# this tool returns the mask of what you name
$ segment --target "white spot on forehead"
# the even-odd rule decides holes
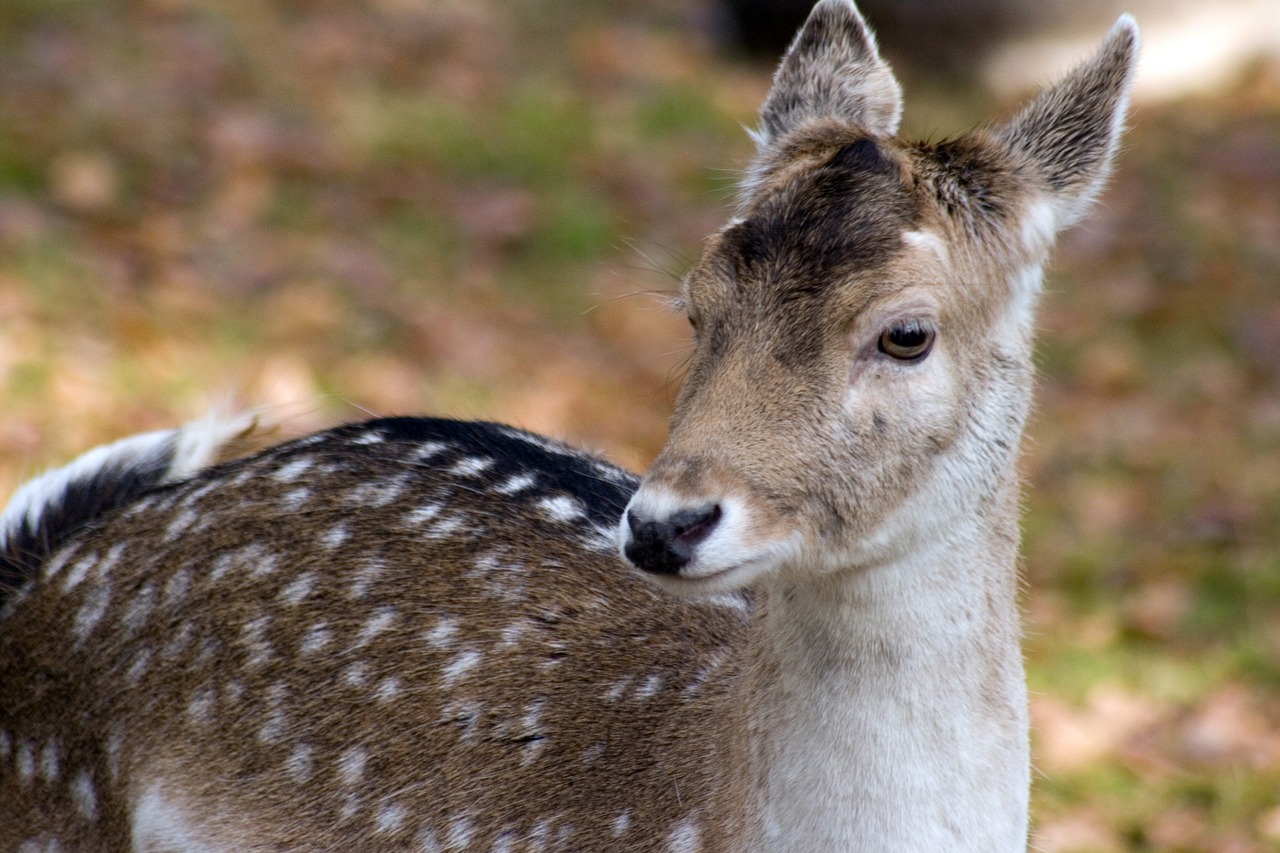
[[[309,655],[320,651],[328,645],[331,640],[331,632],[325,622],[314,624],[305,634],[300,646],[300,652],[304,655]]]
[[[667,853],[696,853],[701,849],[700,836],[700,824],[692,818],[688,818],[675,826],[667,840]]]
[[[321,540],[322,544],[329,549],[334,549],[340,546],[347,540],[349,535],[345,524],[337,524],[330,528],[324,535]]]
[[[310,778],[314,769],[313,758],[313,751],[310,745],[304,743],[295,745],[286,762],[286,770],[295,781],[304,782]]]
[[[480,652],[473,650],[465,650],[442,669],[442,685],[444,689],[450,689],[480,663],[482,656]]]
[[[494,465],[493,458],[481,457],[465,457],[453,465],[447,472],[453,475],[462,477],[479,475]]]
[[[380,808],[375,817],[375,823],[377,831],[382,834],[391,834],[400,831],[407,815],[407,809],[402,805],[393,803]]]
[[[288,605],[293,606],[298,604],[311,593],[314,588],[317,578],[313,572],[305,572],[296,578],[281,591],[280,598]]]
[[[903,232],[902,236],[903,242],[911,246],[934,254],[938,260],[944,263],[949,262],[949,250],[944,240],[934,232],[926,230],[913,230]]]
[[[567,522],[582,518],[585,514],[584,508],[579,502],[567,496],[559,495],[540,499],[537,504],[551,520],[559,522]]]
[[[363,775],[368,759],[368,750],[363,746],[355,746],[345,751],[338,761],[338,773],[343,784],[350,786],[359,782]]]
[[[612,834],[615,838],[625,835],[630,827],[631,823],[630,811],[624,810],[618,814],[613,824]]]
[[[537,481],[536,477],[532,474],[528,473],[520,473],[510,477],[502,483],[494,487],[492,491],[505,495],[510,496],[522,491],[532,488],[536,485]]]
[[[307,456],[301,456],[281,466],[272,476],[277,480],[283,482],[294,482],[308,472],[314,466],[314,458]]]

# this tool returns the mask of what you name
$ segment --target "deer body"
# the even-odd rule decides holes
[[[680,299],[695,328],[695,353],[663,452],[643,479],[549,440],[503,426],[405,417],[343,427],[214,465],[240,432],[192,427],[107,448],[26,487],[0,521],[0,578],[9,592],[0,615],[0,848],[102,850],[739,851],[1010,851],[1026,849],[1029,760],[1017,606],[1017,450],[1030,399],[1031,318],[1043,260],[1055,232],[1079,216],[1106,176],[1131,78],[1137,31],[1122,20],[1095,57],[1005,125],[939,144],[897,141],[900,90],[848,0],[822,0],[782,63],[767,103],[737,217],[709,242]]]

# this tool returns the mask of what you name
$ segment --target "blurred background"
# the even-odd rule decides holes
[[[709,232],[723,222],[774,61],[809,4],[803,0],[84,0],[3,0],[0,24],[0,497],[31,475],[103,441],[192,419],[220,401],[274,408],[291,434],[370,414],[433,413],[504,420],[579,442],[639,470],[656,454],[690,340],[663,302]],[[1053,260],[1041,317],[1039,404],[1026,451],[1025,559],[1028,654],[1035,728],[1037,849],[1045,851],[1280,851],[1280,3],[1235,0],[1213,3],[1137,2],[1147,48],[1140,95],[1117,175],[1094,217],[1066,237]],[[1115,2],[868,0],[863,6],[907,87],[907,131],[936,139],[1003,113],[1099,40],[1119,10]]]

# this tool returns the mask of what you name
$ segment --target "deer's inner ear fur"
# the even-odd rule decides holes
[[[851,0],[823,0],[817,4],[785,55],[775,75],[772,88],[761,109],[759,130],[754,134],[761,153],[780,138],[809,120],[834,117],[847,120],[862,127],[869,135],[889,137],[897,133],[901,112],[901,88],[886,64],[879,55],[873,34]]]
[[[1034,184],[1039,184],[1054,215],[1054,229],[1061,229],[1080,219],[1100,192],[1108,176],[1125,118],[1130,90],[1136,72],[1139,37],[1137,25],[1129,15],[1122,15],[1097,53],[1035,99],[1013,119],[995,130],[995,134]]]

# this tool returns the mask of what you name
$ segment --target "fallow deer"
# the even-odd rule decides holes
[[[899,140],[900,90],[851,0],[821,0],[782,61],[764,107],[735,217],[707,243],[681,290],[696,346],[664,449],[643,478],[552,440],[497,424],[400,417],[347,425],[231,460],[250,423],[218,422],[127,439],[26,485],[0,520],[5,600],[0,618],[0,849],[12,851],[632,851],[636,853],[1026,850],[1029,779],[1028,724],[1017,605],[1017,456],[1032,389],[1031,334],[1042,266],[1056,232],[1079,218],[1105,182],[1122,124],[1138,46],[1136,25],[1122,17],[1096,54],[1008,121],[939,143]]]

